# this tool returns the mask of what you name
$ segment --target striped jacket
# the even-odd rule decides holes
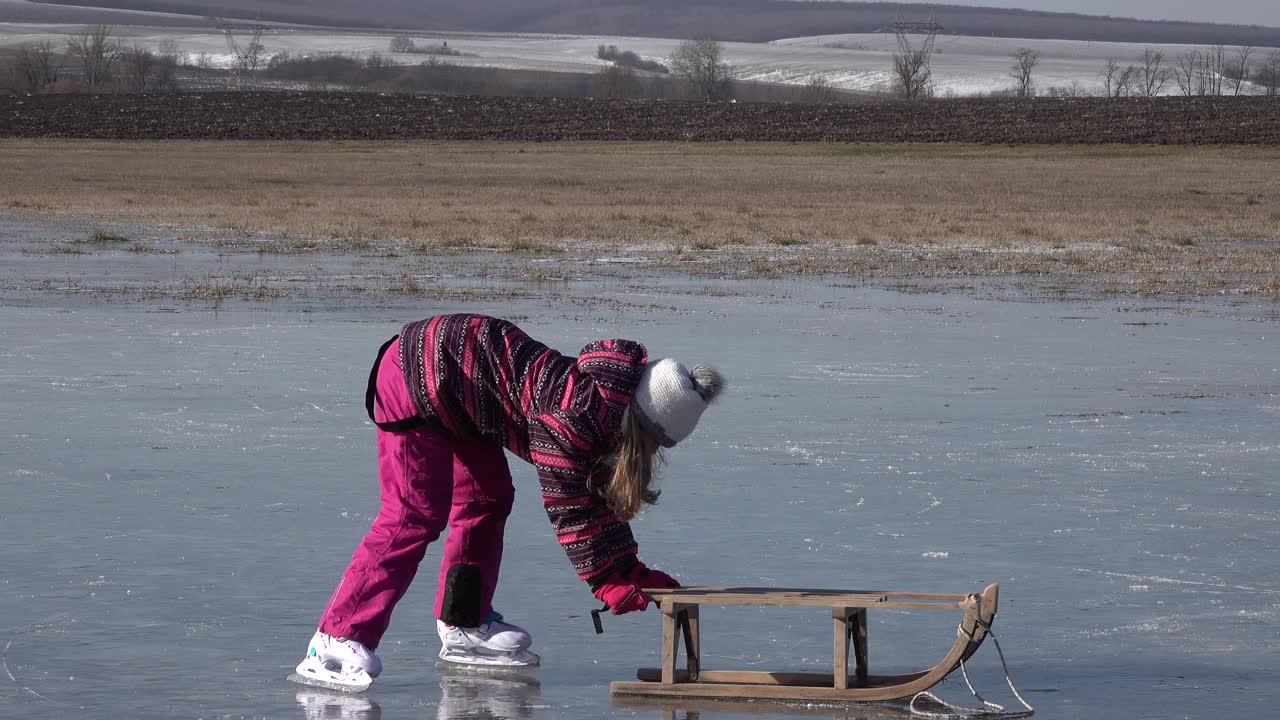
[[[627,340],[602,340],[587,345],[576,359],[565,356],[532,339],[511,322],[480,315],[441,315],[404,326],[400,336],[402,367],[419,416],[438,423],[451,433],[491,438],[537,468],[545,507],[556,536],[580,578],[596,583],[633,565],[637,547],[631,531],[590,488],[605,483],[611,469],[600,460],[617,447],[622,419],[645,367],[647,353],[642,344]]]

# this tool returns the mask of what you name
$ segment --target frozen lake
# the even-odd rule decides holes
[[[529,467],[513,463],[518,496],[496,606],[530,629],[545,660],[534,685],[440,674],[431,611],[436,545],[380,648],[387,670],[366,697],[343,700],[287,684],[328,595],[377,508],[373,432],[363,417],[363,384],[376,347],[404,321],[446,311],[475,310],[515,318],[533,335],[568,353],[601,336],[643,340],[652,354],[720,365],[732,388],[687,443],[670,454],[662,502],[635,526],[643,559],[689,583],[967,592],[1000,581],[1003,599],[996,627],[1020,689],[1044,718],[1205,717],[1228,709],[1237,717],[1270,717],[1280,696],[1275,647],[1280,636],[1280,479],[1280,326],[1275,306],[1226,301],[1008,300],[973,292],[911,293],[834,281],[714,281],[711,294],[687,278],[655,275],[639,283],[601,276],[568,282],[545,294],[468,304],[371,296],[220,304],[5,291],[0,301],[0,716],[30,718],[660,718],[660,711],[612,706],[607,683],[657,663],[658,613],[605,618],[606,635],[594,636],[588,613],[596,604],[552,538]],[[704,667],[817,670],[830,660],[830,615],[789,609],[710,608],[704,611]],[[952,642],[956,617],[887,610],[871,614],[871,663],[874,671],[911,670],[933,663]],[[971,664],[976,683],[995,701],[1012,703],[990,642]],[[958,676],[939,687],[953,701],[971,700]],[[849,717],[901,716],[892,708],[858,707]],[[586,299],[609,294],[629,304],[603,307]],[[28,258],[32,270],[64,260]]]

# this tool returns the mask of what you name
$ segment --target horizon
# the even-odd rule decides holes
[[[1248,5],[1247,0],[1222,0],[1211,10],[1192,0],[1170,0],[1163,4],[1153,0],[863,0],[764,0],[768,3],[822,4],[827,6],[900,4],[920,7],[920,13],[904,10],[900,13],[907,19],[922,19],[928,16],[932,8],[949,8],[988,9],[994,12],[1059,13],[1077,17],[1104,18],[1101,24],[1107,24],[1106,19],[1116,20],[1118,27],[1135,27],[1131,22],[1203,24],[1206,28],[1213,26],[1241,28],[1236,31],[1218,31],[1224,32],[1252,33],[1257,39],[1246,44],[1274,47],[1280,45],[1271,35],[1280,30],[1280,3],[1267,9]],[[325,13],[308,19],[293,18],[295,22],[343,26],[355,18],[344,15],[330,5],[325,3],[294,4],[294,8],[311,8],[312,12]],[[396,3],[391,3],[365,18],[383,28],[412,27],[412,21],[398,12]],[[48,0],[35,6],[50,8],[83,8],[132,10],[129,5],[137,6],[137,1],[115,0],[98,0],[94,3],[63,4],[60,0]],[[227,18],[247,19],[256,5],[247,5],[241,0],[204,5],[204,8],[224,12]],[[1024,36],[1029,38],[1056,37],[1056,21],[1041,15],[1041,19],[1027,22],[1037,27]],[[577,28],[571,19],[562,17],[551,19],[544,23],[543,31],[581,33],[590,28]],[[797,13],[794,24],[795,33],[781,37],[797,37],[813,35],[818,26],[804,22],[805,13]],[[1009,32],[1018,26],[1018,14],[1007,14],[1000,30],[989,35],[1007,37],[1019,37]],[[637,32],[637,36],[672,37],[671,32],[681,26],[666,26],[658,20],[658,27],[649,33]],[[988,35],[985,28],[956,20],[962,27],[952,28],[964,35]],[[768,36],[768,30],[747,23],[745,32],[740,26],[739,32],[753,33],[754,38],[743,37],[739,40],[760,41],[762,34]],[[682,3],[663,4],[677,17],[683,6],[698,4],[700,0],[686,0]],[[461,22],[484,27],[484,18],[471,17]],[[440,23],[440,17],[430,16],[432,26],[446,27],[449,22]],[[1064,17],[1061,21],[1065,28],[1080,21]],[[525,29],[512,27],[488,28],[490,32],[498,28],[520,33]],[[499,0],[494,6],[508,13],[510,9]],[[1104,33],[1096,37],[1085,37],[1085,40],[1108,40]],[[792,17],[783,10],[781,14],[774,11],[774,18]],[[939,10],[945,16],[962,10]],[[1171,42],[1200,42],[1183,38]],[[0,1],[0,6],[19,6]],[[467,27],[473,31],[480,31],[481,27]],[[1157,32],[1178,32],[1175,28]],[[508,25],[514,18],[504,16]],[[605,35],[621,35],[616,32],[605,32]],[[17,0],[21,3],[31,3],[31,0]],[[985,14],[979,14],[974,17],[992,17]],[[278,17],[284,22],[288,22],[288,18]],[[611,27],[617,32],[622,27]],[[1267,37],[1256,36],[1261,32]],[[765,41],[776,37],[764,37]],[[1154,23],[1152,28],[1161,27]],[[1167,28],[1179,26],[1161,26]]]
[[[908,4],[980,7],[1063,13],[1157,21],[1175,21],[1280,27],[1280,2],[1268,7],[1259,7],[1257,0],[1220,0],[1211,6],[1195,0],[944,0],[940,2],[925,0],[884,0]],[[829,0],[836,2],[860,3],[873,2],[878,0]],[[825,1],[821,0],[792,0],[798,2]]]

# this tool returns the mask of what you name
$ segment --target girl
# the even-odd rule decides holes
[[[679,586],[673,578],[640,562],[628,521],[660,495],[652,485],[660,448],[670,448],[688,436],[723,384],[718,372],[701,365],[690,370],[671,358],[649,363],[644,346],[626,339],[590,343],[574,360],[546,347],[509,322],[480,315],[444,315],[409,324],[381,348],[370,376],[365,405],[377,428],[381,509],[335,590],[293,680],[350,690],[365,690],[382,669],[375,651],[396,605],[409,586],[429,544],[448,526],[434,609],[443,660],[472,665],[537,666],[528,631],[505,621],[491,606],[499,574],[505,524],[515,495],[503,448],[537,467],[545,511],[577,574],[616,615],[645,609],[652,600],[642,588]]]

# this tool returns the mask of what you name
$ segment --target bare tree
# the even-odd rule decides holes
[[[899,50],[892,55],[893,71],[893,88],[896,94],[909,99],[917,99],[932,95],[933,87],[931,73],[931,62],[937,33],[941,28],[932,21],[925,23],[907,23],[899,21],[893,25]],[[911,35],[923,35],[923,39],[917,43],[911,39]]]
[[[392,37],[389,46],[389,51],[393,53],[414,53],[416,50],[416,45],[413,39],[407,35],[400,34]]]
[[[671,56],[671,71],[679,78],[684,81],[694,97],[703,100],[719,100],[728,98],[731,68],[722,61],[722,46],[710,34],[703,34],[682,43]]]
[[[1164,66],[1164,53],[1149,48],[1144,50],[1141,66],[1137,66],[1136,79],[1138,89],[1144,97],[1151,98],[1159,95],[1169,81],[1170,70]]]
[[[160,41],[157,48],[157,56],[168,56],[177,59],[182,58],[182,53],[176,40],[171,38],[167,38]]]
[[[1126,97],[1133,94],[1138,68],[1132,65],[1123,68],[1114,58],[1109,58],[1100,74],[1103,81],[1104,96],[1112,98]]]
[[[1223,94],[1223,87],[1224,73],[1226,66],[1226,48],[1221,45],[1216,45],[1207,49],[1201,56],[1201,66],[1199,72],[1199,81],[1203,88],[1200,94],[1206,95],[1219,96]]]
[[[62,72],[65,61],[65,56],[56,54],[52,41],[46,40],[35,44],[31,49],[37,76],[42,82],[45,89],[57,82]]]
[[[1188,97],[1202,93],[1202,84],[1198,82],[1201,60],[1199,50],[1191,49],[1178,56],[1172,72],[1181,93]]]
[[[1253,51],[1252,46],[1240,46],[1234,59],[1227,70],[1226,74],[1233,86],[1233,95],[1238,96],[1244,83],[1248,81],[1250,76],[1249,60]]]
[[[595,77],[593,91],[597,97],[614,98],[635,97],[639,92],[639,83],[634,69],[628,66],[612,64],[612,63],[601,68]]]
[[[120,51],[116,81],[120,89],[126,92],[139,93],[168,91],[176,88],[177,57],[173,48],[166,48],[167,52],[155,53],[136,44]]]
[[[119,60],[120,71],[117,78],[120,86],[125,92],[144,93],[151,89],[152,76],[157,64],[157,58],[152,52],[136,44],[121,50]]]
[[[25,80],[23,71],[19,67],[16,57],[0,53],[0,97],[18,93],[29,93],[30,91]]]
[[[53,52],[53,44],[48,40],[39,42],[26,44],[18,47],[13,57],[11,67],[15,89],[29,93],[40,93],[57,81],[62,69],[63,59]]]
[[[1062,86],[1051,86],[1045,90],[1045,95],[1049,97],[1060,98],[1080,98],[1093,96],[1095,93],[1081,84],[1078,80],[1072,80],[1068,85]]]
[[[1121,71],[1118,62],[1113,58],[1108,58],[1103,68],[1099,73],[1099,76],[1103,82],[1104,97],[1114,97],[1114,89],[1118,73]]]
[[[265,65],[267,58],[264,45],[261,41],[262,29],[255,29],[251,35],[250,42],[244,46],[242,51],[237,58],[239,64],[252,80],[260,68]]]
[[[1280,50],[1270,52],[1263,64],[1259,69],[1255,78],[1255,82],[1262,87],[1268,97],[1274,97],[1280,94]]]
[[[70,37],[67,42],[68,53],[80,64],[86,88],[89,93],[96,93],[110,77],[112,67],[119,57],[120,49],[117,43],[111,38],[112,28],[106,25],[96,25],[85,28],[80,32]]]
[[[1035,89],[1032,77],[1033,71],[1039,62],[1040,56],[1038,52],[1028,48],[1017,48],[1012,55],[1013,62],[1011,75],[1016,82],[1015,91],[1018,97],[1025,98],[1034,97]]]
[[[177,42],[171,39],[165,39],[160,42],[156,56],[156,64],[153,72],[152,89],[161,92],[175,90],[177,86],[177,74],[183,55],[178,46]]]
[[[811,75],[804,87],[803,96],[805,102],[816,104],[828,104],[836,102],[836,91],[829,78],[820,74]]]

